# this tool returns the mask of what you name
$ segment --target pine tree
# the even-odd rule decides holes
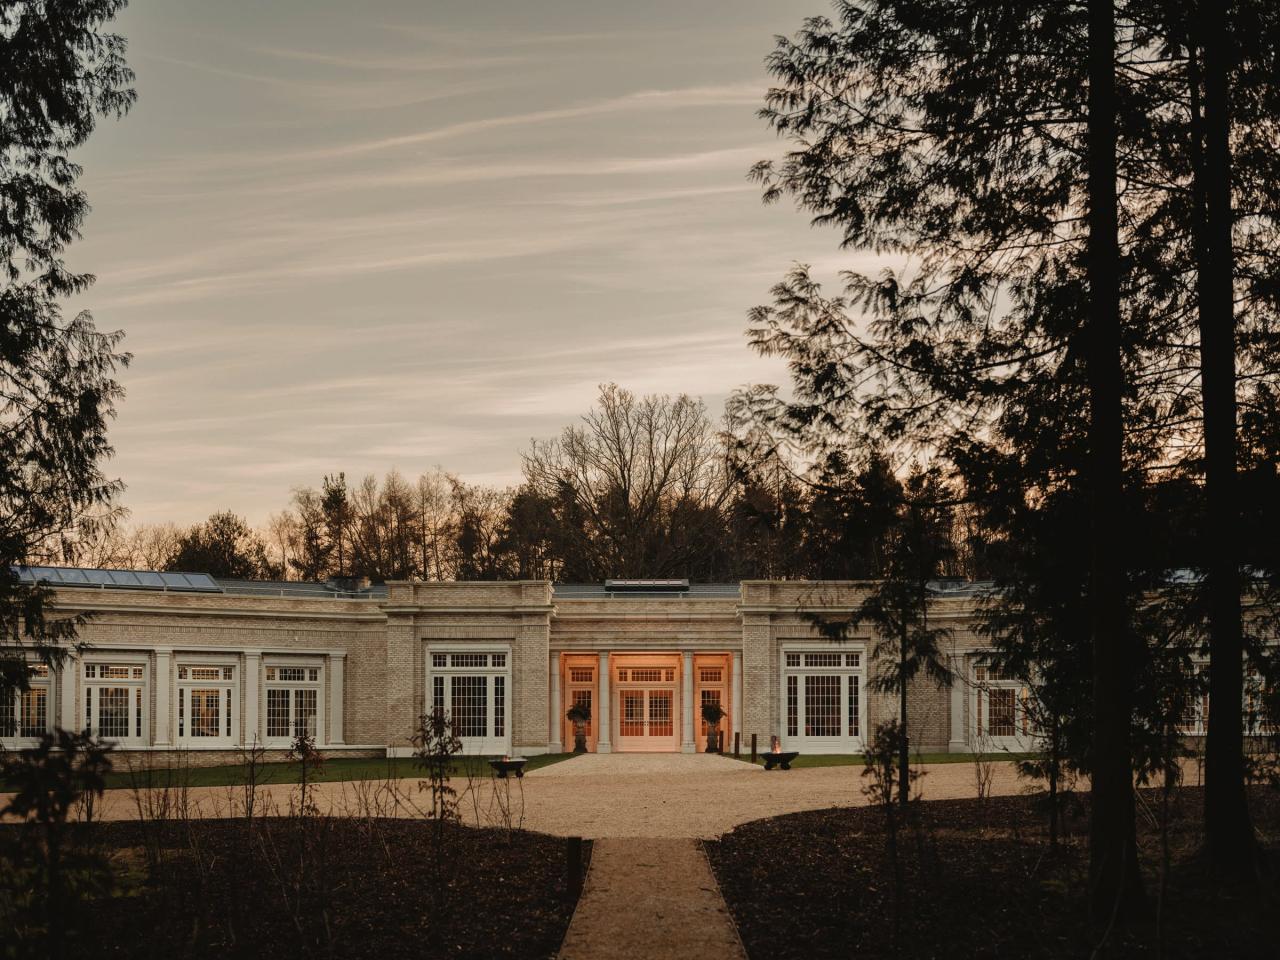
[[[123,38],[104,29],[124,6],[123,0],[69,0],[60,3],[6,2],[0,15],[0,203],[6,213],[0,220],[0,524],[0,634],[11,651],[29,644],[48,662],[56,661],[66,645],[75,643],[77,619],[49,617],[50,592],[20,580],[16,569],[49,541],[110,506],[121,486],[103,475],[101,463],[112,453],[105,431],[122,391],[114,375],[130,358],[120,348],[122,333],[99,333],[87,312],[66,321],[59,306],[64,298],[87,289],[94,277],[69,271],[62,258],[88,212],[87,198],[77,185],[81,170],[69,156],[88,139],[99,116],[122,116],[134,101]],[[28,683],[24,655],[0,657],[0,692]]]

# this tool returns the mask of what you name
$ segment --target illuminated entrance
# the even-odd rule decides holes
[[[619,751],[635,751],[674,752],[680,749],[679,684],[679,657],[646,658],[643,662],[621,657],[615,671],[615,749]]]

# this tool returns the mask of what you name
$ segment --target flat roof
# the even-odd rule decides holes
[[[222,589],[214,579],[207,574],[191,572],[38,566],[14,566],[14,570],[21,580],[31,583],[41,583],[54,587],[63,587],[213,593],[221,593]]]
[[[273,581],[218,578],[216,582],[226,594],[242,596],[289,597],[327,599],[386,599],[388,595],[387,587],[381,584],[368,586],[353,590],[345,590],[324,582],[300,581]]]
[[[687,584],[687,588],[646,590],[639,586],[631,586],[638,581],[628,581],[628,586],[623,589],[610,589],[611,583],[553,584],[554,597],[566,599],[604,599],[608,598],[677,600],[683,598],[713,598],[736,599],[741,595],[740,585],[736,583],[704,584]]]
[[[384,584],[345,590],[336,584],[322,582],[249,580],[213,577],[205,573],[168,571],[84,568],[79,567],[15,566],[14,570],[21,580],[30,583],[42,583],[51,587],[111,590],[135,590],[165,592],[182,592],[247,596],[356,599],[386,599],[387,590]]]

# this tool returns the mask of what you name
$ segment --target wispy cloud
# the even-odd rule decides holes
[[[94,135],[82,156],[94,211],[72,256],[101,280],[70,307],[90,307],[103,327],[124,327],[138,359],[122,376],[129,392],[112,435],[135,519],[189,522],[229,506],[257,522],[286,503],[289,489],[333,471],[413,474],[440,464],[473,480],[508,483],[519,479],[519,452],[532,437],[552,436],[591,405],[599,382],[616,380],[638,391],[700,393],[713,408],[734,384],[786,375],[743,345],[744,313],[795,260],[834,264],[835,240],[787,209],[761,207],[744,172],[780,146],[752,114],[768,82],[761,61],[772,35],[794,26],[809,9],[802,0],[712,0],[688,7],[675,0],[653,0],[643,18],[632,8],[545,3],[486,20],[484,3],[432,5],[390,0],[372,15],[361,7],[284,0],[239,11],[191,0],[132,8],[131,57],[139,66],[140,105],[126,121]]]
[[[251,46],[248,52],[280,60],[319,65],[360,72],[417,74],[464,70],[485,70],[530,62],[528,57],[511,55],[467,56],[446,55],[438,53],[425,53],[419,56],[397,56],[384,53],[372,53],[362,57],[318,51],[265,46]]]

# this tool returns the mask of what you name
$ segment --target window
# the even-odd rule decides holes
[[[5,702],[0,707],[0,738],[11,739],[37,739],[50,730],[51,698],[50,669],[46,663],[28,665],[28,689],[24,691],[6,690]]]
[[[196,664],[179,662],[177,669],[177,699],[176,706],[178,743],[190,746],[227,746],[238,741],[236,725],[239,702],[239,689],[236,666],[224,664]]]
[[[669,690],[654,690],[647,691],[649,716],[649,737],[669,737],[674,735],[673,716],[673,693]]]
[[[431,651],[428,658],[429,667],[428,692],[432,708],[445,712],[452,722],[454,735],[463,741],[464,748],[476,752],[501,752],[506,751],[509,737],[510,677],[509,653],[464,651]]]
[[[130,745],[145,744],[146,668],[141,664],[89,662],[84,664],[84,722],[88,730],[99,737]]]
[[[798,677],[790,674],[786,677],[787,701],[787,736],[792,737],[798,736]]]
[[[623,682],[650,683],[675,682],[675,670],[659,668],[624,668],[618,670],[618,681]]]
[[[782,709],[786,748],[822,752],[858,751],[862,748],[861,694],[863,661],[861,652],[811,650],[807,651],[784,651],[782,657]]]
[[[705,683],[723,683],[723,668],[716,667],[714,668],[705,668],[700,668],[700,682]]]
[[[841,723],[840,698],[841,677],[837,675],[811,675],[804,676],[805,700],[805,736],[822,737],[839,736]]]
[[[494,690],[494,737],[505,737],[505,676],[499,675],[493,678]]]
[[[594,679],[594,672],[592,668],[586,667],[571,667],[569,671],[570,678],[570,682],[575,683],[592,683]]]
[[[304,664],[285,665],[277,663],[265,665],[265,740],[278,744],[289,743],[304,734],[323,743],[323,728],[321,706],[322,672],[319,666]]]
[[[463,675],[452,678],[451,692],[449,711],[453,721],[453,733],[460,738],[485,738],[488,734],[488,676]]]
[[[1030,695],[1029,689],[1011,673],[985,664],[974,666],[974,684],[976,688],[974,729],[978,738],[991,740],[1029,737],[1035,732],[1028,707]]]
[[[1015,735],[1016,730],[1015,719],[1015,691],[1008,688],[993,688],[987,692],[988,698],[987,723],[985,731],[988,735],[995,737],[1010,737]]]
[[[1274,697],[1273,687],[1268,686],[1255,666],[1250,666],[1245,669],[1243,711],[1244,731],[1247,736],[1273,735],[1275,731],[1273,720],[1269,715],[1267,705]]]
[[[860,736],[860,677],[856,675],[849,677],[848,714],[848,734],[851,738]]]
[[[702,717],[701,707],[705,707],[711,704],[723,706],[721,696],[721,689],[707,689],[703,688],[700,692],[700,706],[698,717]],[[710,728],[705,719],[700,719],[701,727],[701,733],[704,738],[708,736]],[[717,670],[714,672],[718,675],[721,671]],[[704,674],[710,672],[703,670]]]
[[[1274,693],[1254,666],[1248,665],[1244,670],[1242,707],[1243,731],[1246,736],[1270,736],[1276,733],[1274,720],[1268,716],[1267,707],[1268,698],[1274,697]],[[1207,734],[1210,721],[1210,701],[1207,680],[1208,664],[1199,664],[1194,668],[1201,685],[1198,695],[1191,699],[1184,719],[1180,726],[1182,732],[1189,735],[1202,736]]]
[[[582,704],[586,707],[588,711],[592,711],[593,697],[593,691],[588,689],[586,690],[574,690],[572,696],[572,705]],[[589,740],[591,736],[592,726],[594,722],[594,712],[591,718],[584,725],[584,734]]]
[[[813,653],[804,655],[804,665],[807,667],[838,667],[842,665],[842,658],[841,654],[835,653]]]
[[[267,667],[266,672],[266,681],[271,682],[275,681],[286,682],[319,682],[319,667]]]

